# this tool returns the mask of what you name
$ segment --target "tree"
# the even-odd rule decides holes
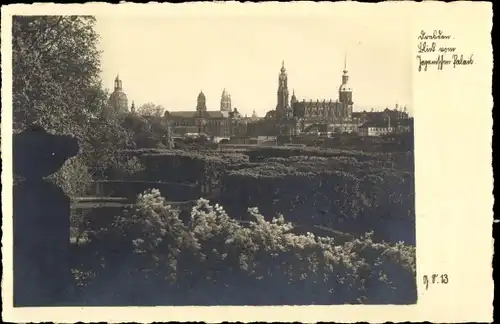
[[[139,116],[131,113],[130,115],[126,116],[122,125],[133,133],[133,139],[137,148],[168,148],[170,149],[174,147],[171,128],[168,122],[163,117],[155,116]]]
[[[138,114],[142,115],[143,116],[159,116],[157,117],[163,116],[165,109],[163,106],[154,104],[154,103],[149,102],[145,104],[144,104],[137,109]]]
[[[98,36],[94,30],[95,18],[88,16],[14,16],[13,21],[13,105],[14,121],[22,125],[30,123],[38,123],[50,132],[67,133],[82,135],[82,125],[91,113],[90,108],[95,107],[91,103],[96,97],[96,89],[100,88],[99,74],[100,70],[100,53],[97,48]]]
[[[131,147],[130,133],[121,126],[121,116],[115,115],[108,110],[108,94],[103,88],[100,77],[100,52],[97,47],[98,35],[94,29],[95,18],[91,16],[14,16],[13,23],[12,53],[13,57],[13,120],[15,128],[22,128],[29,124],[39,124],[51,133],[72,134],[79,139],[81,150],[75,161],[69,161],[54,178],[70,192],[80,192],[79,187],[84,179],[90,180],[90,176],[102,176],[105,170],[122,161],[121,149]]]

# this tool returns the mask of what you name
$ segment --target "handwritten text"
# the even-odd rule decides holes
[[[418,36],[417,53],[417,69],[419,72],[426,71],[431,67],[435,68],[436,70],[441,71],[448,66],[454,68],[468,66],[474,64],[473,54],[467,54],[457,53],[457,49],[451,41],[455,38],[441,30],[434,30],[431,32],[427,32],[422,30]]]

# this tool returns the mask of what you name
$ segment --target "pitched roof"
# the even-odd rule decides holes
[[[173,117],[184,118],[194,118],[196,114],[196,111],[168,111],[168,114]]]
[[[227,118],[228,116],[228,112],[218,111],[206,111],[208,117],[215,118]]]
[[[194,111],[168,111],[168,113],[171,117],[178,118],[196,118],[197,116],[197,111],[192,110]],[[216,110],[218,111],[205,111],[204,113],[204,117],[207,118],[227,118],[229,117],[229,113],[225,111],[220,111]]]

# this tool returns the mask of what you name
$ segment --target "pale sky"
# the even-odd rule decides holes
[[[170,110],[195,110],[198,93],[203,90],[207,99],[207,109],[219,110],[221,94],[224,88],[231,94],[233,107],[237,107],[241,113],[250,115],[254,109],[260,117],[276,107],[278,76],[283,59],[288,73],[288,85],[291,96],[293,88],[298,99],[337,99],[346,54],[350,81],[353,91],[354,110],[393,108],[395,104],[412,106],[412,60],[413,56],[410,21],[403,15],[394,15],[394,10],[385,10],[383,6],[376,5],[363,10],[343,10],[325,15],[258,15],[190,15],[124,16],[97,16],[97,31],[101,36],[100,47],[103,51],[102,62],[102,79],[108,89],[112,90],[114,78],[119,74],[130,105],[133,99],[137,107],[149,101],[161,105]]]

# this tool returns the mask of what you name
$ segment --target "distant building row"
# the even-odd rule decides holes
[[[341,84],[338,89],[338,99],[297,100],[294,89],[289,102],[288,95],[288,76],[283,62],[278,78],[277,102],[276,109],[267,114],[269,121],[274,120],[274,130],[276,134],[297,134],[318,131],[323,132],[346,133],[357,133],[364,136],[377,136],[385,134],[412,131],[410,119],[405,106],[403,110],[396,105],[394,110],[386,109],[381,112],[353,112],[353,89],[349,81],[347,66],[347,60],[345,60]]]
[[[254,112],[251,118],[242,117],[237,109],[232,107],[231,96],[224,88],[221,98],[219,110],[208,110],[206,97],[202,90],[198,95],[195,109],[180,111],[166,111],[163,119],[172,126],[174,134],[182,135],[188,133],[203,133],[211,136],[224,137],[252,135],[253,136],[287,134],[291,135],[314,132],[351,133],[356,133],[363,136],[377,136],[388,134],[409,132],[413,130],[413,119],[409,117],[405,107],[401,108],[397,106],[392,110],[387,108],[383,111],[353,112],[353,89],[349,81],[346,61],[345,60],[341,84],[338,89],[338,99],[297,100],[294,90],[289,100],[288,83],[288,77],[283,61],[278,78],[277,102],[276,109],[268,112],[265,119],[259,119]],[[115,88],[110,97],[110,104],[115,111],[125,113],[129,111],[127,95],[123,92],[122,82],[117,75],[115,82]],[[133,102],[130,111],[136,112]]]
[[[212,136],[224,137],[237,136],[243,136],[246,132],[246,123],[250,120],[259,119],[254,111],[251,118],[244,117],[238,112],[237,107],[233,109],[230,94],[224,89],[222,93],[219,110],[207,110],[206,95],[201,90],[197,98],[196,108],[192,110],[178,111],[165,111],[164,118],[172,127],[174,134],[182,135],[189,133],[203,133]],[[118,75],[115,80],[114,90],[109,99],[110,105],[114,111],[121,113],[125,113],[129,112],[127,96],[123,91],[122,82]],[[133,102],[130,108],[130,112],[135,113],[135,106]]]

